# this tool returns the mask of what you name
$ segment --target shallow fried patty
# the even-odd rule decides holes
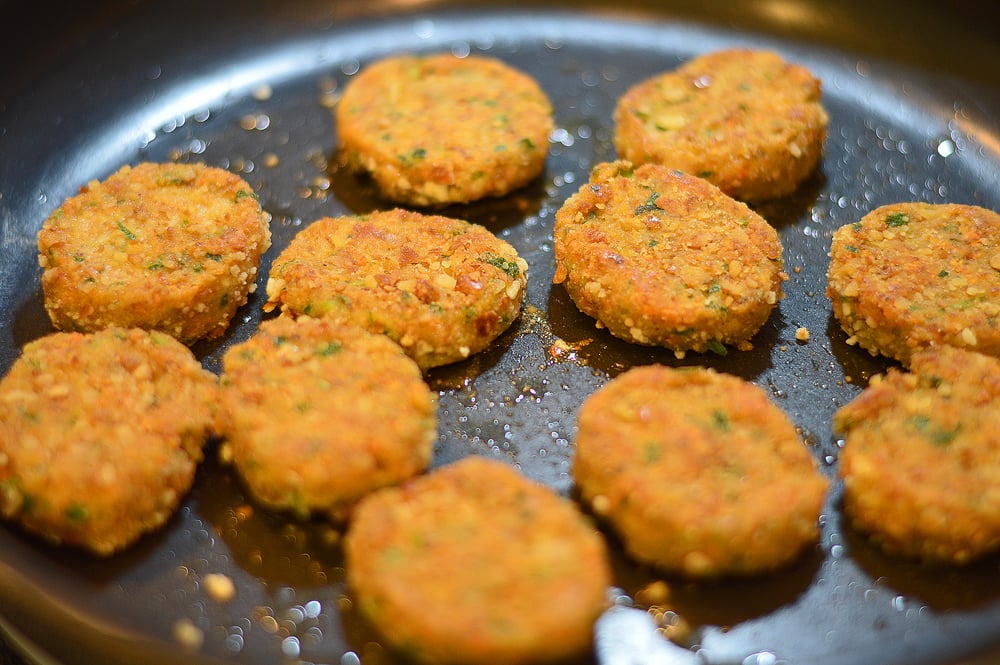
[[[475,664],[544,662],[583,656],[591,648],[593,623],[605,607],[610,576],[606,547],[601,537],[571,503],[501,462],[470,456],[397,488],[377,492],[359,504],[346,537],[345,550],[348,583],[363,614],[380,629],[390,646],[419,662]]]
[[[230,348],[223,358],[222,397],[226,413],[224,456],[232,461],[254,498],[261,504],[303,516],[322,512],[339,519],[347,507],[371,490],[400,482],[426,469],[437,434],[436,397],[424,382],[419,368],[393,341],[360,328],[324,319],[281,317],[263,322],[255,336]]]
[[[618,101],[614,113],[616,148],[620,157],[638,163],[655,162],[708,179],[726,193],[741,200],[763,200],[790,194],[814,171],[821,157],[828,117],[821,104],[821,84],[804,66],[786,62],[777,53],[744,49],[728,49],[696,57],[675,70],[657,75],[632,87]]]
[[[548,150],[548,138],[553,128],[552,108],[544,92],[531,77],[498,60],[481,56],[456,57],[448,53],[422,56],[405,55],[386,58],[366,66],[347,86],[335,112],[341,150],[355,167],[370,173],[384,196],[398,202],[420,206],[473,201],[484,197],[501,196],[528,183],[542,172]]]
[[[782,248],[776,232],[765,220],[742,203],[731,199],[705,180],[653,163],[635,167],[627,161],[597,164],[588,181],[557,211],[554,231],[555,283],[562,283],[578,307],[617,337],[640,344],[666,346],[681,356],[688,350],[726,353],[725,344],[749,349],[749,340],[765,322],[782,295],[783,267]]]
[[[267,311],[280,305],[283,312],[335,318],[393,338],[424,369],[462,360],[484,349],[518,318],[527,281],[527,266],[511,245],[480,226],[461,220],[394,209],[356,217],[322,218],[301,231],[273,262],[267,286]]]
[[[877,208],[857,222],[840,227],[832,238],[827,291],[835,316],[849,337],[847,342],[906,363],[915,350],[937,344],[947,344],[1000,357],[1000,214],[974,205],[911,203],[891,204]]]
[[[215,376],[204,370],[187,348],[165,333],[113,328],[91,333],[55,333],[29,343],[0,384],[0,514],[52,542],[80,547],[102,556],[115,553],[167,522],[190,487],[206,441],[216,427],[217,383]]]
[[[844,508],[853,523],[887,551],[937,562],[966,563],[1000,547],[1000,388],[1000,359],[948,346],[939,346],[913,352],[909,374],[893,367],[883,376],[874,377],[868,387],[855,399],[835,413],[832,427],[846,438],[837,470],[844,481]]]
[[[88,332],[111,326],[161,330],[187,343],[222,335],[236,311],[254,290],[260,258],[270,245],[270,227],[251,187],[239,177],[224,170],[199,164],[142,164],[124,167],[103,182],[90,182],[79,194],[66,200],[45,222],[37,238],[45,305],[56,329]]]
[[[787,564],[818,538],[817,522],[827,484],[788,417],[757,387],[741,379],[702,368],[676,369],[655,365],[636,368],[622,374],[589,397],[580,408],[573,473],[583,500],[620,535],[627,552],[640,562],[696,578],[760,573]]]

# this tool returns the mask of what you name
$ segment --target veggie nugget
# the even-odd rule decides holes
[[[748,349],[749,341],[767,319],[782,295],[783,267],[782,248],[775,229],[743,203],[731,199],[706,181],[659,165],[649,164],[636,167],[624,161],[596,165],[589,181],[570,197],[556,214],[554,240],[556,264],[555,283],[563,283],[577,306],[616,336],[640,344],[666,346],[682,356],[686,350],[725,352],[725,343]]]
[[[759,388],[736,377],[701,368],[673,369],[662,366],[643,366],[624,373],[590,396],[580,408],[573,473],[584,500],[620,534],[627,551],[637,560],[692,577],[702,578],[730,574],[753,574],[785,565],[818,537],[817,523],[827,484],[787,416]]]
[[[821,85],[804,66],[784,62],[777,53],[733,48],[697,57],[672,72],[661,74],[632,87],[619,101],[614,112],[616,149],[621,157],[637,163],[655,162],[706,178],[729,195],[742,200],[764,200],[792,193],[815,169],[821,157],[828,117],[820,103]]]
[[[0,385],[0,513],[50,541],[83,547],[99,555],[111,555],[167,521],[192,485],[204,444],[216,427],[217,387],[216,377],[203,369],[188,349],[167,334],[136,329],[111,328],[91,334],[55,333],[28,344]]]
[[[848,343],[856,343],[874,355],[880,353],[906,364],[915,350],[937,344],[948,344],[994,356],[1000,356],[1000,214],[976,206],[952,204],[900,203],[879,207],[856,222],[839,228],[832,238],[827,291],[836,317],[849,337]]]
[[[610,566],[604,541],[569,501],[524,477],[504,463],[471,456],[397,488],[377,492],[359,503],[345,541],[347,579],[361,611],[380,629],[389,644],[417,661],[466,665],[539,662],[583,656],[591,646],[593,622],[607,606]]]
[[[532,78],[500,61],[482,56],[459,58],[446,53],[426,56],[400,56],[387,58],[366,67],[346,88],[335,112],[341,148],[354,167],[370,173],[383,195],[398,202],[423,206],[471,201],[490,196],[501,196],[528,183],[542,172],[546,160],[549,135],[553,129],[552,108],[545,94]]]
[[[527,265],[512,246],[481,226],[461,220],[416,213],[397,209],[356,217],[322,218],[301,231],[273,262],[268,282],[266,312],[280,304],[283,312],[319,317],[332,317],[393,338],[424,369],[462,360],[486,347],[518,318],[527,281]]]
[[[187,343],[222,335],[237,310],[254,290],[260,257],[270,246],[270,229],[252,188],[239,177],[221,169],[200,165],[143,163],[133,168],[126,166],[103,182],[92,182],[70,198],[46,220],[37,238],[45,305],[56,329],[88,332],[111,326],[161,330]]]
[[[859,396],[836,412],[832,427],[846,437],[839,463],[839,474],[844,480],[844,508],[854,523],[887,551],[939,562],[964,563],[1000,547],[1000,359],[946,345],[913,352],[910,373],[892,368],[883,376],[876,376]]]
[[[437,434],[436,397],[424,383],[418,366],[390,339],[325,319],[279,317],[262,323],[257,333],[249,340],[228,349],[223,360],[222,394],[228,420],[225,430],[230,457],[254,497],[262,504],[306,516],[312,512],[327,512],[335,517],[368,491],[406,479],[427,468]]]

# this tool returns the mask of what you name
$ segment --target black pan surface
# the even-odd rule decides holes
[[[358,68],[378,57],[402,51],[484,53],[534,74],[554,102],[557,124],[544,177],[511,197],[442,211],[483,224],[514,245],[531,266],[527,307],[519,323],[479,357],[427,374],[441,397],[435,466],[472,454],[498,457],[569,497],[573,495],[569,470],[577,407],[593,390],[638,364],[707,365],[758,383],[791,416],[827,474],[834,477],[840,445],[830,427],[830,415],[890,365],[846,344],[823,293],[832,231],[880,205],[903,200],[969,203],[1000,210],[1000,47],[992,11],[975,3],[762,1],[723,8],[700,2],[474,4],[394,0],[285,3],[183,0],[176,2],[123,2],[71,8],[6,6],[0,57],[0,369],[5,373],[25,343],[51,331],[41,298],[34,237],[46,216],[82,184],[140,160],[202,161],[238,172],[254,186],[272,217],[273,245],[262,271],[298,230],[318,217],[385,208],[368,182],[340,169],[330,105]],[[670,352],[631,346],[612,338],[577,311],[562,287],[553,287],[552,223],[555,211],[585,180],[592,164],[613,158],[611,111],[618,96],[633,83],[706,51],[735,45],[776,49],[821,77],[831,124],[821,169],[795,195],[757,208],[780,232],[788,272],[787,295],[748,351],[674,358]],[[297,523],[259,509],[248,512],[243,488],[209,453],[192,493],[166,528],[110,561],[52,547],[0,523],[0,628],[35,661],[65,663],[395,663],[353,611],[335,531],[323,522]],[[844,522],[836,484],[824,508],[819,546],[787,570],[759,578],[698,584],[670,578],[667,623],[675,617],[693,628],[676,644],[664,639],[637,597],[658,575],[616,554],[617,605],[597,622],[594,663],[660,663],[829,665],[984,663],[1000,658],[1000,556],[963,568],[931,568],[881,555]],[[223,341],[193,347],[206,366],[216,372],[226,347],[249,336],[261,319],[259,294],[241,310]],[[234,579],[238,596],[225,604],[211,599],[200,582],[215,571]],[[191,653],[176,641],[177,626],[195,627],[205,640]],[[570,353],[552,354],[557,339],[569,344]],[[795,340],[798,327],[809,328],[809,342]],[[19,662],[5,645],[0,663]]]

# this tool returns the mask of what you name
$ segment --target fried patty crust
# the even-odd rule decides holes
[[[790,194],[815,170],[821,158],[828,117],[821,103],[821,83],[805,67],[784,61],[777,53],[744,49],[728,49],[696,57],[675,70],[657,75],[630,88],[619,100],[614,111],[615,145],[620,157],[636,163],[658,163],[705,178],[731,196],[746,201],[766,200]]]
[[[993,356],[1000,356],[1000,214],[975,205],[911,203],[891,204],[877,208],[855,223],[842,226],[833,235],[828,272],[827,291],[835,316],[848,336],[848,343],[860,345],[874,355],[882,354],[906,364],[917,349],[939,344],[948,344]]]
[[[548,151],[549,136],[554,127],[552,106],[537,82],[528,75],[496,59],[476,55],[460,58],[447,53],[421,56],[405,55],[386,58],[366,66],[347,86],[335,112],[341,151],[355,168],[369,173],[384,196],[399,203],[421,206],[468,202],[486,197],[502,196],[530,182],[543,171]]]
[[[143,164],[126,166],[102,182],[91,182],[77,195],[66,200],[44,223],[37,239],[45,305],[54,326],[60,330],[89,332],[112,326],[161,330],[187,343],[223,335],[235,313],[255,289],[260,257],[270,246],[269,224],[251,187],[239,177],[221,169],[198,164]]]
[[[361,612],[382,631],[387,643],[418,662],[475,664],[544,662],[583,656],[591,648],[593,623],[607,605],[607,589],[611,581],[607,550],[603,540],[572,503],[499,461],[470,456],[396,488],[376,492],[358,504],[345,540],[347,579]]]
[[[527,265],[512,246],[483,227],[462,220],[395,209],[353,217],[323,218],[301,230],[272,264],[267,285],[266,312],[278,306],[289,314],[331,318],[359,325],[374,333],[385,334],[401,345],[423,370],[457,361],[483,350],[519,317],[527,281]]]
[[[577,306],[616,336],[638,344],[666,346],[682,356],[686,351],[726,353],[725,344],[749,349],[749,339],[761,328],[782,296],[783,268],[782,248],[776,231],[759,215],[704,180],[657,164],[634,166],[625,160],[596,165],[588,181],[557,210],[554,231],[555,283],[562,283]]]
[[[1000,547],[1000,359],[963,349],[942,345],[913,352],[909,373],[893,367],[884,375],[876,376],[859,396],[835,413],[832,428],[846,438],[837,469],[844,482],[844,509],[854,525],[866,533],[886,551],[939,563],[964,564]]]
[[[207,439],[217,430],[217,377],[203,369],[188,348],[164,332],[111,328],[88,334],[59,331],[29,343],[0,384],[0,514],[53,543],[80,547],[103,557],[123,549],[167,521],[190,488]]]
[[[583,500],[620,535],[627,552],[638,561],[693,578],[756,574],[786,565],[817,539],[819,511],[828,485],[788,417],[756,386],[736,377],[701,368],[676,369],[652,364],[627,371],[598,390],[583,403],[579,413],[573,474]]]
[[[398,483],[424,470],[429,463],[437,433],[436,397],[424,382],[419,368],[393,341],[355,326],[341,324],[328,319],[282,317],[265,321],[250,339],[231,347],[224,356],[221,390],[225,416],[226,452],[254,498],[262,505],[304,517],[319,512],[340,519],[349,506],[373,489]]]

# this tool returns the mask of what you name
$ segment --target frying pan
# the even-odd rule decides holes
[[[404,50],[488,54],[534,74],[553,100],[557,123],[544,176],[513,196],[442,211],[484,225],[513,244],[531,266],[525,313],[515,327],[479,356],[426,375],[441,400],[435,466],[472,454],[499,457],[566,496],[574,495],[569,469],[578,403],[610,378],[638,364],[705,365],[741,376],[765,388],[794,421],[825,472],[834,477],[840,445],[830,427],[830,415],[891,364],[848,346],[823,294],[831,233],[881,204],[904,200],[969,203],[1000,210],[1000,51],[994,10],[973,2],[764,0],[719,7],[704,2],[458,3],[430,0],[156,2],[139,0],[63,7],[7,3],[0,34],[0,369],[5,373],[25,343],[51,331],[41,300],[34,236],[47,215],[82,184],[137,161],[201,161],[242,174],[256,189],[273,219],[274,246],[264,260],[263,283],[271,260],[300,227],[319,217],[385,208],[370,183],[340,169],[330,105],[357,69],[375,58]],[[595,327],[551,281],[553,214],[597,162],[612,158],[610,110],[626,87],[702,52],[733,45],[776,49],[821,77],[831,122],[821,169],[793,195],[757,208],[779,230],[791,279],[778,309],[745,352],[691,354],[681,362],[668,351],[627,345]],[[0,625],[6,637],[0,663],[136,663],[394,663],[353,609],[334,529],[321,522],[295,522],[250,506],[239,481],[215,462],[211,448],[192,491],[167,527],[108,561],[49,546],[8,524],[0,525]],[[789,568],[764,577],[692,584],[628,562],[613,537],[616,604],[596,624],[593,662],[827,665],[986,663],[1000,659],[1000,556],[962,568],[935,568],[884,556],[851,528],[841,516],[839,488],[835,483],[824,506],[818,546]],[[261,319],[261,289],[237,315],[226,338],[193,347],[205,366],[216,371],[226,347],[251,335]],[[664,621],[683,620],[691,629],[669,642],[640,604],[643,588],[662,578],[672,590]],[[229,603],[212,600],[200,583],[213,571],[232,577],[238,593]],[[195,627],[204,639],[193,653],[175,639],[177,626]],[[569,345],[570,353],[551,354],[557,339]],[[811,331],[808,343],[794,338],[799,326]]]

